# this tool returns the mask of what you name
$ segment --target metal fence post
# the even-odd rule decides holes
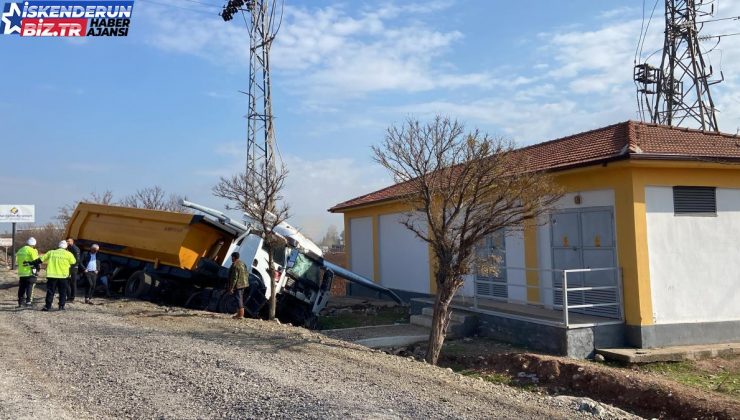
[[[563,289],[563,315],[565,327],[568,328],[569,323],[568,304],[568,295],[567,274],[568,274],[567,270],[563,270],[563,284],[562,282]]]
[[[478,286],[478,281],[476,277],[474,276],[473,280],[473,284],[474,290],[473,289],[474,294],[473,298],[474,302],[474,307],[477,311],[478,307],[478,295],[477,291],[478,289],[477,284]]]
[[[623,287],[622,288],[623,281],[622,277],[623,273],[621,267],[617,267],[617,298],[619,302],[618,309],[619,307],[620,321],[625,322],[624,310]]]
[[[12,235],[11,256],[10,254],[11,262],[10,269],[15,271],[16,265],[15,257],[16,249],[16,224],[14,221],[12,224]]]

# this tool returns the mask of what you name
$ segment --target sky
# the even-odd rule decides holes
[[[391,184],[391,177],[373,161],[370,147],[382,141],[386,129],[411,117],[425,121],[440,113],[463,121],[467,127],[527,145],[639,117],[632,74],[641,28],[650,22],[640,62],[662,47],[663,1],[530,0],[523,2],[488,0],[369,1],[285,0],[284,19],[272,50],[273,111],[280,153],[290,172],[285,196],[292,209],[291,222],[318,240],[330,224],[342,226],[342,217],[325,211],[332,205]],[[221,209],[227,204],[210,193],[220,176],[229,176],[243,168],[246,148],[246,97],[238,91],[248,89],[248,36],[243,20],[224,22],[218,15],[222,0],[136,0],[129,36],[116,38],[26,38],[0,34],[0,59],[4,93],[0,97],[0,204],[36,204],[38,222],[51,221],[61,206],[109,189],[118,198],[155,184],[202,204]],[[706,59],[726,80],[713,88],[721,132],[736,133],[740,128],[740,36],[725,37]],[[702,34],[740,33],[740,20],[725,20],[706,25]],[[740,16],[740,2],[715,0],[715,18]],[[706,50],[713,49],[716,40],[701,43]],[[649,57],[655,65],[661,52]],[[656,2],[654,18],[648,18]]]

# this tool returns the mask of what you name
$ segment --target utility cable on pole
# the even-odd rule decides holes
[[[702,0],[665,0],[665,27],[663,53],[660,66],[656,67],[646,62],[636,63],[634,70],[634,79],[637,85],[639,114],[643,117],[648,114],[652,123],[675,126],[697,127],[706,131],[719,131],[714,103],[709,87],[724,80],[721,70],[719,79],[712,80],[713,71],[712,66],[706,66],[699,41],[710,38],[699,36],[699,30],[704,23],[738,18],[711,19],[702,21],[696,17],[712,16],[713,11],[701,11]]]

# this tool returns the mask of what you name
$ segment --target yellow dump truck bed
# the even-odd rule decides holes
[[[75,210],[66,228],[66,235],[75,239],[86,248],[95,243],[99,245],[101,252],[108,254],[129,257],[140,260],[191,270],[197,266],[199,259],[206,258],[220,264],[224,261],[229,246],[236,235],[209,221],[200,215],[86,203],[80,203]]]

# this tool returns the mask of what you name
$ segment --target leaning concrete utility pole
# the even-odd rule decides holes
[[[248,95],[249,107],[247,115],[247,147],[246,172],[249,176],[270,179],[276,168],[276,141],[272,110],[272,93],[270,75],[270,50],[282,20],[283,2],[278,0],[229,0],[220,14],[225,21],[230,21],[236,14],[241,14],[248,29],[250,41],[249,49],[250,63],[248,92],[242,92]]]
[[[712,19],[703,19],[713,14],[714,6],[709,10],[701,10],[708,4],[701,0],[665,0],[665,22],[664,43],[660,66],[656,67],[644,62],[635,65],[634,79],[638,87],[638,104],[640,116],[644,120],[648,117],[651,122],[671,126],[684,126],[709,131],[719,131],[716,116],[716,111],[709,86],[721,82],[723,78],[722,73],[720,79],[710,80],[713,72],[711,65],[706,66],[700,42],[713,38],[719,39],[723,36],[700,36],[699,33],[705,23],[716,21]],[[638,43],[639,50],[644,43],[645,31]]]

